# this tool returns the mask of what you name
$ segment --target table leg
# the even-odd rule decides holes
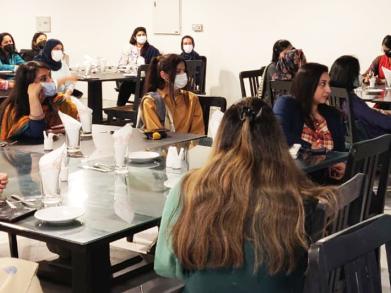
[[[9,233],[8,232],[9,244],[9,245],[11,257],[18,258],[18,252],[17,239],[15,234]]]
[[[95,123],[101,123],[103,119],[102,112],[102,107],[103,109],[102,102],[102,82],[99,80],[92,80],[88,81],[88,107],[92,109],[93,110],[92,117],[92,122]]]
[[[111,272],[110,255],[109,244],[102,244],[98,245],[94,245],[77,248],[72,249],[72,292],[78,292],[88,293],[97,292],[110,292],[112,277]]]

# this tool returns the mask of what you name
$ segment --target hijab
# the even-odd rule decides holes
[[[48,39],[46,43],[40,54],[35,57],[34,59],[35,61],[39,61],[45,63],[51,70],[56,71],[60,70],[62,66],[62,64],[61,60],[57,62],[52,59],[52,57],[51,53],[54,47],[60,44],[64,47],[61,41],[60,41],[56,39]]]

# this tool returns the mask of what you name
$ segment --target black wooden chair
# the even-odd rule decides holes
[[[338,269],[343,269],[347,290],[341,292],[361,293],[375,293],[382,292],[381,283],[380,266],[377,252],[384,243],[386,247],[388,268],[388,277],[391,272],[391,216],[382,214],[357,224],[349,228],[327,237],[320,240],[311,246],[309,250],[309,264],[305,284],[304,293],[326,293],[333,292],[329,285],[329,277],[330,273]]]
[[[208,131],[208,127],[210,112],[210,108],[213,107],[219,107],[221,112],[225,112],[227,107],[227,102],[225,98],[224,97],[208,96],[200,96],[198,97],[200,102],[203,114],[204,125],[205,127],[205,133],[206,135]]]
[[[354,215],[349,221],[353,221],[351,224],[361,221],[370,217],[384,212],[385,198],[388,182],[388,178],[390,171],[391,145],[391,134],[388,134],[372,139],[359,142],[353,144],[350,150],[347,162],[344,180],[345,181],[358,173],[362,173],[366,174],[364,189],[362,196],[353,204],[351,213]],[[376,192],[374,188],[375,179],[377,179],[378,184]]]
[[[206,71],[205,69],[206,63],[206,59],[205,57],[205,61],[201,60],[186,60],[186,64],[188,77],[188,86],[187,88],[188,90],[197,94],[205,94],[205,75]]]
[[[138,67],[136,86],[135,97],[133,103],[123,106],[112,107],[108,108],[104,108],[103,110],[107,115],[107,124],[112,125],[120,125],[118,126],[124,125],[127,123],[131,123],[135,124],[136,123],[139,105],[143,96],[143,88],[145,76],[148,69],[148,65],[142,65]]]
[[[245,71],[243,71],[239,73],[240,84],[242,97],[257,97],[258,95],[258,90],[260,83],[260,78],[262,75],[265,68],[264,66],[260,69]],[[248,79],[249,86],[250,90],[250,95],[247,95],[246,91],[245,80]]]
[[[290,94],[292,81],[282,80],[273,80],[275,81],[270,81],[271,93],[271,103],[273,106],[275,102],[278,97],[282,95],[288,95]]]

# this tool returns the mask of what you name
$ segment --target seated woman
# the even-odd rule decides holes
[[[355,94],[354,89],[360,86],[359,81],[360,65],[358,59],[352,56],[342,56],[336,60],[332,66],[330,71],[331,85],[337,87],[341,87],[346,89],[349,95],[351,106],[356,124],[356,128],[361,135],[360,139],[374,138],[384,134],[391,133],[391,117],[389,112],[384,110],[371,108],[360,98]]]
[[[194,42],[194,38],[189,35],[187,35],[183,37],[181,41],[181,47],[182,53],[179,55],[181,56],[185,59],[183,60],[201,60],[201,56],[194,50],[195,43]]]
[[[272,76],[272,80],[292,80],[299,69],[301,67],[306,63],[306,59],[304,54],[302,50],[298,49],[292,49],[286,51],[281,58],[277,61],[276,66],[276,70]]]
[[[317,186],[308,179],[302,171],[297,168],[290,154],[281,129],[269,106],[257,98],[246,98],[231,106],[225,113],[216,138],[209,161],[203,168],[189,172],[170,192],[167,198],[163,212],[155,256],[154,269],[160,276],[184,279],[187,292],[271,292],[275,293],[290,292],[294,293],[303,291],[304,273],[307,261],[306,251],[309,244],[308,233],[312,232],[310,217],[319,201],[324,202],[332,212],[335,208],[335,194],[331,188]]]
[[[153,130],[165,128],[178,132],[200,134],[204,134],[205,131],[201,106],[198,97],[190,91],[183,90],[187,84],[186,64],[182,57],[175,54],[171,54],[153,58],[148,70],[145,82],[145,95],[140,104],[139,110],[138,125],[142,122],[145,129],[149,130]]]
[[[129,42],[130,43],[127,49],[123,51],[119,63],[118,67],[131,66],[137,66],[150,63],[153,57],[159,56],[160,54],[159,50],[153,46],[148,43],[147,38],[147,30],[143,27],[137,27],[133,32]],[[132,81],[125,81],[119,84],[119,92],[117,102],[117,106],[121,106],[125,105],[129,98],[131,94],[135,92],[136,84]]]
[[[390,70],[391,70],[391,35],[388,35],[383,38],[382,45],[382,49],[384,53],[384,54],[379,56],[374,59],[372,63],[368,69],[364,74],[365,79],[364,80],[365,82],[369,82],[369,77],[373,76],[377,77],[377,83],[381,83],[380,84],[384,83],[385,76],[382,67],[384,67]]]
[[[17,67],[17,65],[23,64],[25,62],[21,56],[19,54],[16,49],[14,40],[11,34],[7,33],[1,33],[0,36],[0,70],[8,70],[15,71]]]
[[[279,119],[287,140],[289,146],[296,144],[300,144],[305,148],[315,150],[321,149],[326,150],[345,151],[345,128],[342,115],[338,110],[325,104],[330,95],[331,91],[329,83],[330,79],[327,66],[315,63],[307,63],[300,68],[295,77],[292,83],[291,92],[293,96],[283,96],[279,97],[274,105],[273,110],[275,114]],[[340,163],[333,166],[330,170],[332,174],[332,178],[339,179],[343,176],[345,164]]]
[[[71,74],[70,70],[67,64],[63,59],[64,55],[64,47],[61,41],[54,39],[49,39],[45,44],[43,49],[40,54],[35,57],[34,60],[42,62],[48,66],[51,71],[51,76],[53,80],[57,83],[57,91],[60,93],[64,93],[65,97],[69,97],[73,94],[74,88],[74,83],[76,82],[77,78]]]
[[[31,61],[27,63],[20,65],[16,73],[15,80],[15,87],[8,98],[1,104],[0,113],[0,121],[1,125],[0,132],[0,140],[8,140],[43,139],[43,130],[49,130],[53,127],[62,123],[58,115],[59,110],[77,119],[78,114],[76,106],[69,100],[64,98],[64,95],[57,93],[55,84],[50,76],[50,68],[41,62]]]
[[[26,62],[34,60],[35,57],[40,54],[41,50],[43,49],[45,45],[47,40],[47,35],[42,32],[38,32],[33,35],[33,36],[31,44],[31,50],[21,50],[21,55]]]

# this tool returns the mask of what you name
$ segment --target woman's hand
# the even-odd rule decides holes
[[[33,82],[35,83],[31,83],[28,87],[28,94],[30,98],[33,97],[39,98],[42,87],[40,83],[38,82],[39,83]]]
[[[336,180],[341,180],[344,176],[345,174],[346,164],[345,162],[341,162],[334,165],[329,168],[329,177]]]
[[[0,173],[0,193],[2,193],[6,186],[8,182],[8,177],[6,173]]]

